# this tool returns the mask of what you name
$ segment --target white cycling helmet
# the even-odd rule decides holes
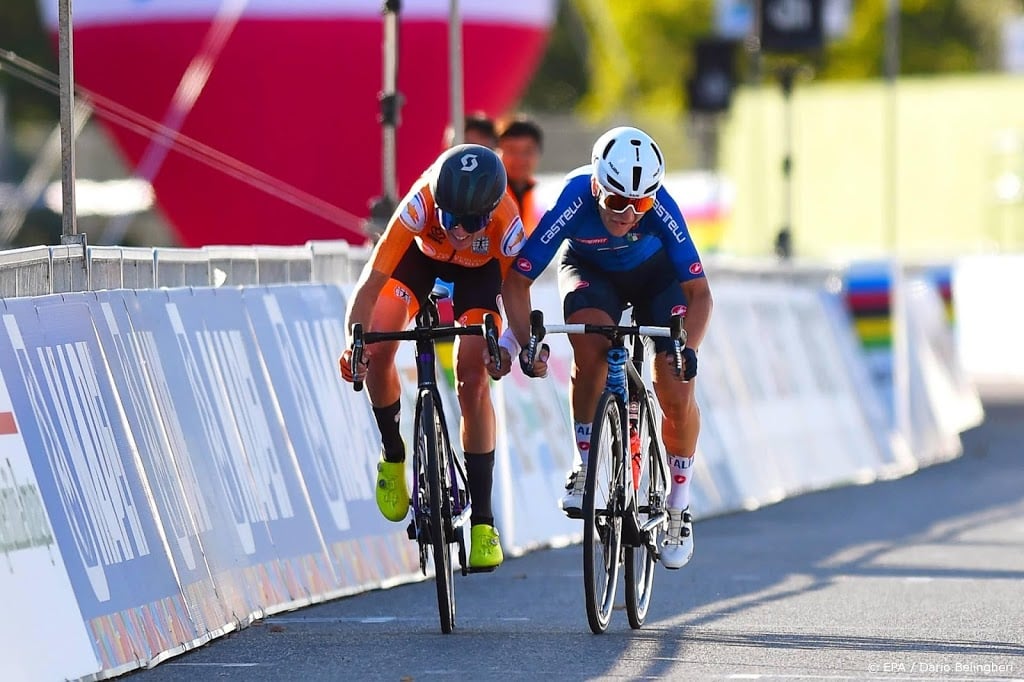
[[[649,135],[634,127],[616,127],[601,135],[595,143],[592,152],[593,175],[604,190],[629,198],[640,198],[653,196],[661,186],[664,173],[664,159],[659,147]]]

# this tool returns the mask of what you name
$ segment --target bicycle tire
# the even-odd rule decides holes
[[[641,466],[640,481],[635,491],[635,509],[641,526],[646,522],[658,505],[663,503],[665,496],[665,483],[656,459],[660,454],[656,424],[651,411],[651,397],[648,393],[646,400],[640,399],[639,425],[641,448]],[[638,629],[643,626],[651,603],[655,573],[656,555],[648,545],[625,547],[625,598],[627,615],[631,628]]]
[[[419,423],[417,427],[417,437],[422,440],[426,457],[427,486],[429,491],[429,520],[440,626],[443,633],[448,634],[453,631],[455,623],[455,598],[449,533],[451,513],[451,502],[447,487],[447,478],[442,472],[449,447],[448,438],[439,421],[432,392],[425,390],[420,395]]]
[[[621,403],[613,393],[604,393],[599,401],[592,429],[592,437],[585,488],[583,510],[584,583],[588,621],[592,631],[597,635],[605,632],[610,622],[616,595],[622,543],[622,492],[625,482],[626,460],[624,455],[623,418]]]

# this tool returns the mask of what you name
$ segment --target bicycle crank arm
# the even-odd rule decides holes
[[[663,510],[651,517],[645,522],[641,528],[641,532],[647,534],[666,523],[668,519],[668,514],[667,510]]]
[[[452,527],[456,528],[468,526],[471,515],[471,507],[466,507],[461,513],[456,516],[453,516],[452,521]]]

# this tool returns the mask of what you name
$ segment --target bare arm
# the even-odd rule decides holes
[[[354,324],[358,323],[362,324],[364,330],[369,330],[374,306],[384,286],[389,279],[389,275],[372,268],[369,262],[361,274],[354,290],[352,298],[347,310],[346,319],[346,330],[350,332]]]
[[[686,346],[697,350],[703,340],[708,326],[713,306],[713,300],[709,284],[705,276],[681,283],[681,286],[687,301],[687,312],[684,326],[687,333],[687,339]]]
[[[519,344],[525,346],[530,336],[530,324],[531,302],[530,291],[533,281],[512,269],[504,280],[502,291],[502,297],[507,318],[507,327],[513,331]]]

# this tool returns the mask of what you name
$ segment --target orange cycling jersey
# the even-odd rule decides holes
[[[426,256],[432,259],[471,268],[481,267],[493,259],[499,260],[503,277],[525,241],[525,235],[515,200],[507,194],[503,196],[486,227],[475,235],[470,247],[458,251],[453,247],[438,219],[436,208],[427,178],[423,176],[413,187],[399,206],[374,249],[370,265],[372,269],[390,276],[413,243]]]

